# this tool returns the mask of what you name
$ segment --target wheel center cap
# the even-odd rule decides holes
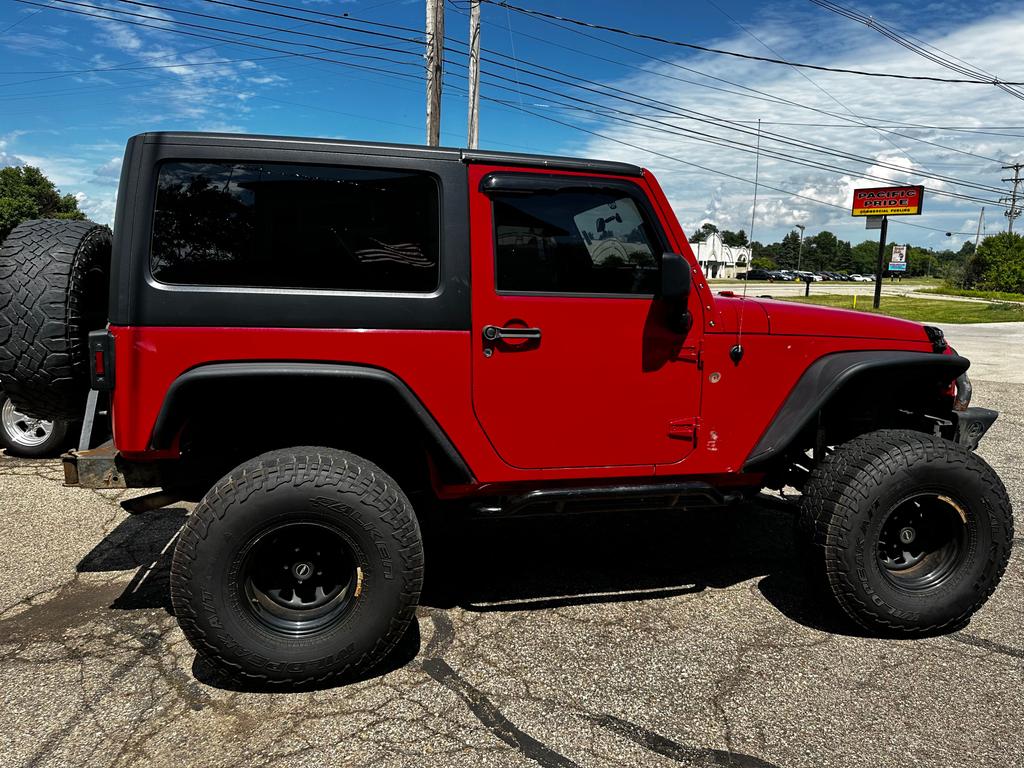
[[[916,538],[916,532],[914,528],[908,526],[901,529],[899,533],[900,541],[904,544],[911,544]]]
[[[295,578],[301,581],[310,577],[313,572],[313,564],[307,561],[298,561],[292,567],[292,572]]]

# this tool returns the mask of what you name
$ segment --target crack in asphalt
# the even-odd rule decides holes
[[[678,762],[705,768],[780,768],[776,764],[751,756],[736,752],[685,746],[653,731],[626,720],[605,714],[587,718],[596,725],[632,741],[645,749]]]
[[[424,652],[425,658],[420,661],[420,666],[426,674],[462,699],[472,713],[494,736],[545,768],[580,768],[579,764],[544,744],[518,727],[482,692],[451,667],[442,657],[454,643],[455,633],[450,617],[436,609],[429,609],[429,615],[434,627],[434,633]],[[775,764],[753,756],[729,750],[686,746],[654,731],[618,717],[607,714],[597,715],[579,711],[582,718],[651,752],[697,768],[780,768]]]
[[[948,635],[949,639],[960,643],[985,650],[1019,659],[1024,659],[1024,650],[1013,648],[1009,646],[962,632],[957,632],[952,634]]]
[[[428,644],[424,659],[419,663],[426,674],[462,699],[473,714],[494,736],[545,768],[581,768],[578,764],[545,745],[513,724],[490,699],[458,673],[441,657],[451,645],[454,639],[454,629],[449,616],[432,609],[429,614],[433,624],[435,633]]]

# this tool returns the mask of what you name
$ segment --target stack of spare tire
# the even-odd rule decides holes
[[[0,247],[0,388],[18,411],[33,418],[60,422],[81,418],[89,387],[88,332],[106,327],[108,309],[111,244],[111,229],[90,221],[32,220],[17,225]]]

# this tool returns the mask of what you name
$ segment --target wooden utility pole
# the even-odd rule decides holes
[[[426,0],[426,20],[427,56],[426,121],[427,145],[438,146],[440,141],[441,98],[443,69],[442,70],[444,43],[444,0]]]
[[[1008,201],[1010,206],[1004,213],[1008,220],[1008,232],[1012,234],[1014,220],[1021,215],[1021,209],[1017,207],[1018,192],[1018,188],[1022,180],[1020,176],[1020,172],[1024,164],[1018,163],[1010,165],[1002,166],[1002,170],[1013,170],[1014,174],[1013,178],[1005,178],[1001,181],[1014,183],[1011,195]]]
[[[469,91],[468,135],[467,146],[472,149],[478,148],[479,138],[479,106],[480,96],[479,92],[480,76],[480,0],[472,0],[470,10],[469,46],[470,50],[468,91]]]
[[[965,257],[964,269],[962,283],[963,288],[969,287],[968,284],[970,268],[970,264],[973,258],[977,256],[977,251],[980,241],[980,236],[984,220],[985,208],[981,207],[975,242],[975,246],[973,255],[969,254]]]

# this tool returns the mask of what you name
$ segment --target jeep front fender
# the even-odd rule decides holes
[[[766,462],[784,452],[801,432],[841,388],[860,378],[874,385],[880,379],[902,384],[932,380],[951,382],[968,369],[970,362],[964,357],[930,352],[893,351],[853,351],[829,354],[812,363],[798,381],[745,461],[744,472],[760,471]],[[886,397],[886,391],[882,387],[877,396]]]

